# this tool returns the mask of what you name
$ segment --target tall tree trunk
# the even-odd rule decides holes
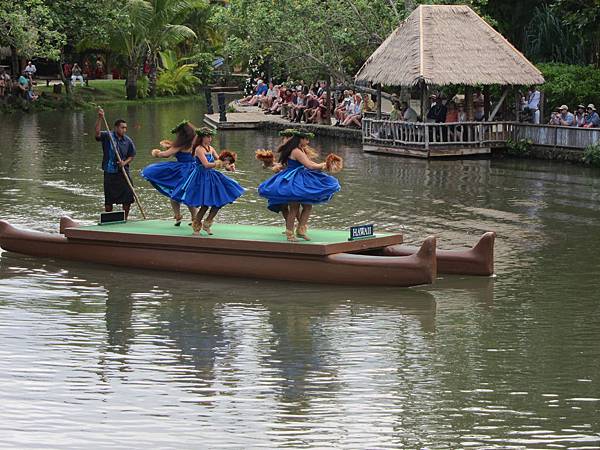
[[[128,100],[135,100],[137,97],[137,93],[138,69],[137,65],[133,62],[129,61],[127,68],[127,76],[126,91],[126,95]]]
[[[57,63],[58,65],[58,72],[61,80],[65,88],[65,92],[67,96],[67,97],[71,97],[72,93],[72,88],[70,80],[67,79],[64,73],[64,53],[61,49],[60,57]]]
[[[148,83],[149,93],[150,97],[156,97],[157,68],[158,64],[156,53],[152,52],[151,56],[151,60],[150,71],[148,75],[149,79],[149,85]]]
[[[14,78],[19,76],[21,72],[20,69],[19,60],[16,47],[10,45],[11,55],[12,77]]]

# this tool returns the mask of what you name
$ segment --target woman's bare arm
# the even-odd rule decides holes
[[[291,152],[290,157],[305,166],[306,168],[314,170],[323,170],[325,167],[325,163],[317,163],[311,160],[304,152],[297,148]]]

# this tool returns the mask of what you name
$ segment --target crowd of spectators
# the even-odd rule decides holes
[[[600,117],[597,112],[594,104],[588,104],[587,107],[581,104],[576,109],[575,113],[571,113],[567,105],[562,105],[555,110],[551,115],[549,123],[551,125],[586,128],[600,128]]]
[[[317,82],[312,86],[307,86],[302,79],[299,83],[276,84],[272,82],[266,83],[262,80],[256,80],[256,85],[253,93],[237,102],[241,106],[258,106],[266,115],[278,115],[292,122],[314,124],[332,124],[332,118],[335,118],[335,126],[361,128],[362,113],[375,110],[375,103],[369,94],[360,94],[350,90],[340,91],[338,98],[330,91],[328,95],[327,84],[323,81]]]
[[[0,68],[0,99],[6,99],[10,97],[16,97],[21,98],[27,101],[36,101],[39,97],[38,93],[35,90],[35,83],[34,78],[36,71],[36,66],[29,61],[26,67],[18,78],[13,79],[4,67]]]

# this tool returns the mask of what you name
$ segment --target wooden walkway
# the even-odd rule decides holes
[[[331,125],[303,124],[293,123],[277,115],[266,115],[257,107],[242,107],[232,104],[238,112],[226,113],[227,122],[219,122],[219,113],[211,114],[206,114],[204,118],[204,123],[214,129],[220,130],[259,129],[267,129],[280,130],[292,127],[302,127],[312,132],[318,136],[328,136],[349,139],[358,141],[362,139],[362,133],[361,129],[351,128],[335,127]]]

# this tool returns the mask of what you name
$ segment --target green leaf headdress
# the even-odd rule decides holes
[[[199,137],[210,136],[214,136],[216,135],[216,131],[210,128],[206,127],[201,127],[203,128],[196,129],[196,133]]]
[[[171,134],[176,134],[183,129],[185,125],[189,124],[189,119],[188,121],[187,119],[182,121],[178,124],[171,130]]]
[[[312,139],[314,138],[314,134],[305,129],[300,129],[289,128],[283,130],[279,132],[279,135],[283,137],[291,137],[296,136],[301,138]]]

